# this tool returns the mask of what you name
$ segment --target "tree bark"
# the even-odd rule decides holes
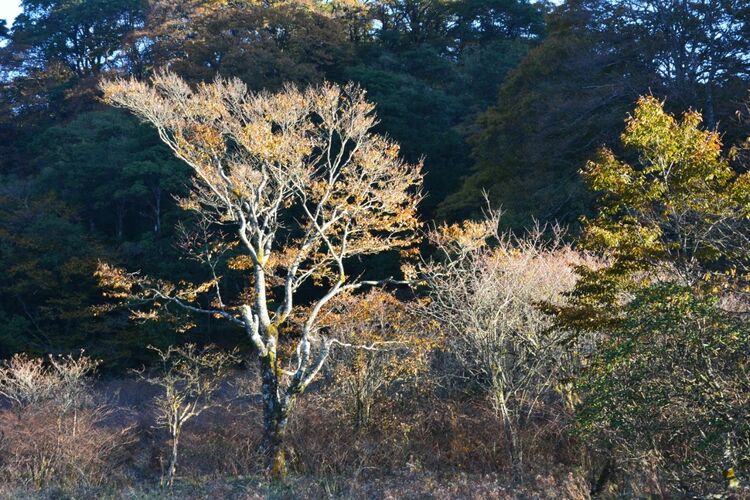
[[[288,415],[278,415],[276,419],[266,431],[267,434],[266,439],[268,443],[267,450],[268,468],[270,477],[272,481],[282,481],[286,479],[288,472],[286,460],[285,439],[285,435],[288,419]]]
[[[270,352],[268,355],[260,358],[262,377],[262,391],[264,414],[264,435],[262,445],[267,461],[267,469],[271,479],[275,481],[283,481],[287,475],[286,455],[284,446],[286,428],[288,421],[291,400],[290,396],[281,397],[279,393],[278,374],[274,355]]]
[[[178,456],[178,451],[180,432],[179,430],[176,430],[173,435],[172,444],[172,452],[168,469],[167,478],[167,485],[172,489],[174,480],[176,473],[176,468]]]
[[[596,495],[604,491],[604,489],[610,480],[614,471],[614,465],[611,456],[608,456],[606,461],[602,469],[593,483],[590,492],[592,495]]]
[[[118,203],[116,210],[116,237],[119,242],[123,239],[124,231],[124,225],[125,211],[126,213],[125,207],[123,203]]]
[[[710,78],[706,85],[706,90],[705,105],[704,116],[706,127],[710,130],[715,130],[716,126],[713,96],[712,82]]]
[[[520,448],[514,420],[507,405],[505,393],[501,393],[499,399],[500,412],[502,419],[503,430],[513,477],[517,480],[521,478],[523,470],[522,459],[522,451]]]
[[[161,189],[158,185],[153,189],[154,201],[154,233],[158,235],[161,234],[161,200],[162,194]]]

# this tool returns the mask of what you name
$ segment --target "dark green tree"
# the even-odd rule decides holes
[[[750,74],[750,42],[747,36],[750,25],[750,6],[745,0],[698,0],[672,1],[648,0],[636,2],[624,2],[620,0],[607,0],[600,6],[592,6],[596,11],[596,23],[621,38],[623,52],[639,58],[657,77],[660,91],[679,109],[695,108],[702,111],[707,126],[714,129],[718,118],[723,118],[734,111],[735,103],[730,101],[737,97],[731,94],[738,79],[747,81]]]
[[[107,250],[92,237],[76,214],[53,196],[36,196],[30,183],[3,176],[0,192],[0,257],[3,263],[3,272],[0,276],[0,319],[4,326],[0,334],[0,357],[8,357],[18,352],[39,354],[72,352],[84,348],[93,356],[106,362],[108,368],[135,366],[148,358],[143,348],[143,341],[165,346],[174,341],[174,335],[163,324],[138,329],[128,326],[126,317],[97,315],[95,306],[102,303],[102,294],[93,276],[98,260],[107,254]]]
[[[463,139],[456,129],[462,113],[455,100],[444,90],[402,71],[382,69],[364,65],[348,69],[346,76],[368,89],[368,97],[376,103],[380,122],[378,129],[401,141],[403,155],[413,162],[424,156],[426,168],[425,189],[427,195],[421,206],[422,213],[432,214],[438,202],[455,188],[455,183],[467,166],[466,157],[468,150]]]
[[[493,100],[498,88],[510,70],[518,64],[528,50],[544,36],[544,29],[541,10],[525,1],[463,0],[445,3],[431,1],[383,2],[373,5],[374,17],[379,23],[372,32],[373,40],[360,50],[360,63],[344,73],[345,77],[357,81],[370,91],[370,96],[378,106],[382,130],[397,137],[405,153],[412,161],[424,155],[426,176],[425,185],[428,196],[421,209],[428,218],[434,216],[437,205],[460,184],[462,178],[468,173],[469,161],[466,137],[476,116]]]
[[[668,98],[670,105],[679,108],[705,108],[707,124],[729,122],[743,81],[747,85],[747,64],[750,48],[740,34],[746,29],[746,5],[730,2],[631,2],[596,0],[574,0],[559,7],[549,18],[549,37],[529,54],[504,82],[496,104],[480,117],[473,139],[474,171],[461,190],[441,205],[443,216],[470,215],[480,207],[481,190],[489,190],[494,203],[507,210],[506,223],[514,227],[527,225],[532,218],[575,223],[580,215],[590,210],[591,202],[576,172],[602,143],[611,143],[621,128],[621,118],[639,95],[649,93]],[[692,50],[689,68],[675,72],[675,62]],[[709,31],[721,40],[710,45],[705,39]],[[693,75],[686,80],[683,73]]]
[[[52,199],[35,199],[30,197],[28,186],[21,182],[4,179],[2,195],[0,199],[0,240],[4,271],[0,283],[4,327],[0,341],[0,355],[7,356],[21,349],[43,352],[59,348],[61,338],[77,336],[68,340],[73,344],[80,343],[85,332],[78,328],[81,311],[90,302],[95,283],[90,275],[95,270],[95,249],[80,226],[71,220],[71,212]],[[86,290],[86,282],[93,285]]]
[[[126,39],[131,32],[142,25],[145,3],[141,0],[22,0],[23,13],[16,18],[11,31],[11,44],[15,51],[23,52],[23,67],[38,69],[47,67],[50,63],[63,63],[79,77],[85,77],[117,65]]]
[[[39,172],[38,185],[41,190],[54,193],[75,209],[86,225],[101,237],[111,237],[122,242],[129,228],[129,238],[136,240],[150,234],[161,236],[165,215],[174,204],[170,196],[182,193],[189,173],[154,136],[153,131],[139,123],[131,117],[115,109],[84,113],[67,123],[49,128],[28,147],[40,153],[34,160]]]
[[[346,26],[315,2],[277,2],[265,3],[243,2],[228,3],[209,0],[176,2],[155,2],[147,28],[142,35],[144,43],[148,43],[151,63],[158,68],[168,64],[172,69],[191,81],[210,81],[217,75],[239,77],[254,89],[278,89],[286,82],[311,83],[334,78],[336,71],[350,60],[352,47],[347,35]]]

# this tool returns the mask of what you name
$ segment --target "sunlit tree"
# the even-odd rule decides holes
[[[104,82],[105,101],[131,110],[154,126],[162,139],[194,172],[191,195],[180,202],[207,224],[210,244],[186,247],[189,252],[210,266],[225,254],[232,257],[232,268],[247,271],[247,287],[233,299],[223,290],[221,277],[212,271],[211,280],[198,285],[174,284],[102,265],[97,274],[112,296],[150,306],[135,313],[140,317],[155,317],[168,306],[224,318],[244,329],[255,348],[261,368],[265,442],[271,472],[276,478],[285,475],[284,434],[295,399],[310,385],[338,340],[325,335],[318,326],[321,312],[337,295],[384,281],[365,280],[346,272],[350,258],[406,247],[416,242],[416,206],[420,198],[421,167],[400,160],[398,144],[370,131],[376,122],[372,107],[359,87],[327,84],[303,91],[290,86],[278,93],[250,93],[241,81],[220,79],[193,89],[174,74],[160,73],[150,83],[128,80]],[[304,304],[305,312],[296,326],[288,328],[293,312],[301,310],[295,298],[300,287],[310,280],[319,292],[311,304]],[[281,349],[280,331],[293,331],[293,347]]]
[[[578,421],[592,445],[601,439],[599,452],[610,455],[626,468],[651,467],[661,479],[692,496],[724,487],[735,488],[746,474],[749,445],[747,435],[748,351],[747,294],[750,176],[736,173],[731,161],[740,151],[725,154],[719,133],[703,128],[701,114],[691,111],[678,118],[664,111],[662,102],[652,97],[642,97],[621,136],[627,157],[603,148],[582,172],[598,198],[598,214],[584,221],[583,245],[606,256],[605,264],[596,269],[582,267],[569,307],[561,307],[560,322],[580,332],[599,331],[599,340],[581,375]]]
[[[575,308],[579,313],[588,308],[597,309],[607,318],[614,310],[610,307],[624,298],[622,294],[654,280],[674,280],[684,285],[693,286],[706,281],[720,287],[727,285],[729,278],[746,276],[750,262],[748,258],[748,206],[750,178],[747,174],[738,175],[731,167],[717,132],[701,128],[701,114],[689,111],[680,119],[667,113],[657,98],[645,97],[640,99],[621,139],[634,161],[627,162],[617,158],[610,149],[604,148],[583,170],[584,178],[598,195],[598,214],[584,221],[583,244],[593,251],[607,253],[611,264],[594,272],[585,272],[576,293],[582,301]]]

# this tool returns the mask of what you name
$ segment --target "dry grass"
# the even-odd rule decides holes
[[[331,369],[297,403],[287,433],[290,479],[284,486],[265,482],[265,461],[260,451],[262,411],[258,373],[253,369],[233,373],[229,381],[215,386],[216,406],[196,416],[182,432],[180,464],[171,497],[184,498],[587,498],[603,464],[570,434],[571,404],[559,382],[570,375],[576,361],[564,355],[565,332],[550,331],[551,321],[536,307],[539,301],[559,303],[575,279],[570,268],[588,260],[559,241],[550,246],[537,241],[517,241],[492,248],[473,247],[454,268],[433,300],[476,306],[462,313],[439,338],[450,340],[431,349],[415,370],[387,371],[367,393],[368,419],[352,419],[352,401],[333,386],[359,369],[374,370],[369,357],[335,359]],[[136,377],[90,384],[88,365],[72,358],[56,359],[56,363],[19,357],[4,365],[0,385],[6,396],[0,403],[0,497],[159,498],[170,495],[157,486],[168,465],[169,433],[160,428],[155,404],[160,392]],[[627,478],[615,471],[607,495],[664,495],[657,478],[648,468]],[[384,331],[401,322],[388,303],[381,304],[381,321],[373,324]],[[503,400],[514,418],[504,418],[492,393],[497,388],[510,395]],[[346,328],[373,326],[364,319],[346,313]],[[510,358],[502,354],[511,348],[525,356]],[[433,309],[430,318],[455,318]],[[509,445],[507,423],[514,425],[513,443]],[[522,452],[522,471],[512,460]],[[497,322],[498,299],[504,304]]]
[[[257,424],[261,418],[259,399],[251,395],[237,399],[236,389],[225,388],[222,397],[234,401],[230,408],[216,408],[202,414],[183,432],[183,459],[171,497],[182,498],[586,498],[599,466],[590,465],[594,460],[568,435],[565,421],[543,418],[524,428],[520,437],[528,456],[526,475],[520,481],[511,474],[499,421],[490,403],[480,397],[457,401],[433,391],[417,394],[387,393],[373,405],[372,425],[356,430],[349,415],[320,387],[303,399],[289,427],[290,479],[285,485],[271,485],[265,480],[263,459],[258,450],[261,437]],[[146,385],[129,379],[101,386],[139,408],[138,412],[125,409],[84,408],[60,417],[52,403],[0,411],[0,498],[161,498],[169,495],[157,485],[166,463],[169,435],[155,426]],[[616,477],[607,494],[658,495],[659,481],[645,469],[640,477]]]

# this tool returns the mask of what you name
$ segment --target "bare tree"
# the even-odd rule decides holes
[[[206,283],[192,286],[170,284],[102,265],[97,274],[113,296],[155,306],[138,314],[142,317],[154,317],[159,307],[177,306],[189,311],[221,317],[243,328],[255,347],[261,369],[264,410],[264,430],[272,475],[279,478],[285,474],[284,433],[295,400],[316,377],[337,340],[323,335],[318,322],[320,313],[336,295],[384,281],[363,280],[347,274],[347,262],[353,257],[406,247],[416,242],[416,206],[420,198],[421,166],[403,163],[396,143],[370,131],[376,123],[373,105],[366,101],[364,91],[350,84],[342,88],[331,83],[303,91],[290,86],[278,93],[250,93],[240,81],[219,79],[192,89],[183,80],[169,73],[160,73],[149,83],[120,80],[103,83],[106,102],[127,108],[155,126],[162,140],[194,171],[191,195],[181,203],[212,226],[213,255],[227,247],[240,247],[242,254],[233,267],[248,270],[249,288],[231,302],[220,288],[221,276],[214,276]],[[281,328],[298,308],[294,298],[302,283],[313,280],[321,292],[302,318],[288,355],[279,348]],[[200,302],[208,293],[214,296],[208,306]]]
[[[152,348],[160,356],[163,366],[163,372],[155,376],[143,376],[144,380],[163,389],[163,393],[156,399],[157,423],[169,430],[171,441],[171,453],[167,472],[166,483],[171,489],[175,478],[180,438],[185,424],[205,411],[219,405],[214,396],[230,367],[239,360],[235,352],[228,353],[209,347],[198,349],[193,343],[178,347],[171,346],[163,351],[156,348]]]
[[[440,258],[422,265],[420,270],[431,300],[423,310],[426,315],[439,323],[444,331],[447,347],[459,362],[456,376],[479,384],[487,393],[502,423],[509,458],[515,474],[522,473],[523,451],[519,438],[520,427],[539,411],[544,398],[556,392],[569,396],[561,385],[561,374],[566,368],[567,350],[563,348],[570,337],[566,332],[553,328],[552,318],[539,307],[541,303],[561,304],[567,291],[571,290],[576,280],[573,266],[584,263],[583,257],[562,242],[560,229],[552,228],[550,239],[540,227],[519,238],[498,232],[500,212],[493,212],[485,221],[438,227],[430,235],[430,239],[440,251]]]

